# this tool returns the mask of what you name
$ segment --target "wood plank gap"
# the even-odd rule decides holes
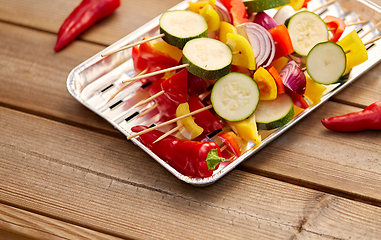
[[[361,108],[363,109],[367,107],[366,105],[361,104],[353,102],[348,101],[344,99],[336,98],[334,96],[329,99],[329,101],[330,101],[338,103],[345,105],[348,105],[354,107]]]
[[[93,127],[92,127],[88,125],[73,121],[68,120],[70,119],[59,118],[45,113],[14,105],[2,102],[0,102],[0,106],[20,112],[28,114],[47,119],[57,122],[61,123],[75,127],[87,130],[105,135],[117,138],[123,139],[127,138],[124,135],[117,130],[113,131],[109,131],[104,129]]]
[[[378,199],[358,194],[351,193],[346,191],[339,190],[331,187],[329,187],[300,179],[295,178],[291,178],[288,176],[280,174],[275,174],[272,172],[267,171],[258,169],[252,169],[243,165],[237,165],[236,169],[246,172],[269,178],[272,179],[302,187],[309,189],[316,190],[322,192],[340,197],[351,200],[367,204],[378,207],[381,207],[381,203]]]
[[[57,29],[57,32],[54,32],[41,29],[28,26],[21,24],[8,21],[0,20],[0,23],[4,23],[12,25],[29,29],[37,31],[51,34],[56,35],[59,29]],[[85,40],[82,38],[81,37],[82,34],[78,36],[74,41],[81,41],[86,43],[95,44],[104,47],[108,47],[109,45],[87,40]]]

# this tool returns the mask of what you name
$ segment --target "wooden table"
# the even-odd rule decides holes
[[[66,78],[74,67],[179,2],[179,0],[167,0],[123,1],[122,5],[113,15],[97,24],[60,53],[53,52],[59,26],[81,0],[11,0],[0,0],[0,129],[0,239],[223,239],[381,239],[381,131],[366,131],[355,133],[339,133],[326,130],[319,121],[323,118],[360,110],[373,102],[381,100],[381,65],[376,66],[356,81],[258,153],[211,186],[200,188],[181,182],[105,121],[76,101],[66,90]]]

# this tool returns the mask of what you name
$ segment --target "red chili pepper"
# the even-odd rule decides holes
[[[164,90],[164,94],[161,95],[155,98],[155,101],[158,105],[158,109],[161,114],[162,118],[161,120],[165,121],[176,117],[176,110],[179,104],[187,102],[187,82],[188,70],[184,69],[167,79],[162,79],[157,82],[153,85],[149,91],[151,96],[163,90]]]
[[[272,35],[275,45],[276,51],[275,50],[275,55],[273,60],[275,60],[281,57],[286,56],[294,52],[294,51],[292,43],[287,27],[283,24],[282,24],[268,30],[271,35]]]
[[[198,137],[196,138],[198,139],[202,139],[208,134],[215,131],[223,128],[223,124],[208,110],[206,110],[194,115],[193,116],[195,123],[204,129],[203,133]],[[188,100],[189,108],[191,112],[195,111],[204,107],[206,106],[200,101],[200,100],[197,95],[192,95]]]
[[[133,46],[132,52],[132,56],[135,72],[139,72],[143,71],[147,69],[147,73],[155,72],[160,70],[169,68],[178,65],[178,61],[174,59],[167,54],[159,51],[154,48],[149,42],[147,42],[134,47]],[[159,74],[148,78],[146,80],[151,82],[155,82],[162,78],[163,74]]]
[[[345,22],[341,19],[337,17],[328,15],[329,16],[324,17],[323,21],[325,22],[328,28],[332,34],[332,36],[329,40],[329,41],[336,42],[339,40],[344,31],[346,26]]]
[[[358,112],[354,112],[339,116],[332,117],[328,119],[322,119],[321,121],[324,126],[330,130],[346,132],[351,132],[362,131],[367,129],[374,130],[381,130],[381,101],[373,103],[367,107],[363,110]]]
[[[97,21],[110,15],[120,6],[120,0],[83,0],[66,19],[59,30],[58,35],[57,42],[54,49],[57,52],[64,48],[83,32],[89,28],[97,22]]]
[[[164,133],[158,130],[154,130],[139,136],[141,141],[145,145],[154,153],[173,167],[179,172],[189,177],[200,178],[209,177],[213,175],[213,170],[217,168],[220,162],[229,161],[226,159],[222,158],[219,146],[214,142],[201,142],[179,139],[173,136],[168,136],[160,141],[152,143]],[[144,126],[136,126],[131,129],[134,132],[139,132],[149,128]]]

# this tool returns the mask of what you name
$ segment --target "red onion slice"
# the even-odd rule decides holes
[[[253,50],[257,67],[261,66],[266,67],[270,64],[275,54],[275,44],[271,35],[265,28],[260,25],[256,23],[251,22],[247,22],[236,26],[238,34],[239,34],[245,37],[249,42]]]
[[[256,14],[253,22],[258,24],[265,28],[267,30],[268,30],[274,27],[278,26],[278,25],[272,17],[271,17],[266,13],[262,11],[263,12],[259,12]]]
[[[231,24],[233,23],[232,20],[231,14],[230,13],[220,0],[216,0],[215,5],[215,10],[218,14],[220,18],[221,21],[224,21]]]
[[[286,65],[281,71],[279,74],[282,80],[284,85],[292,91],[302,96],[305,92],[306,84],[306,79],[304,73],[300,68],[298,64],[295,61],[291,60]]]

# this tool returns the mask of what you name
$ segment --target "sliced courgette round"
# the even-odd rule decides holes
[[[329,36],[327,27],[325,23],[320,16],[312,12],[306,11],[298,12],[288,19],[286,20],[285,25],[287,26],[291,39],[295,52],[302,56],[307,56],[308,52],[318,43],[328,41]]]
[[[197,38],[187,42],[183,49],[183,55],[182,62],[189,65],[186,69],[191,73],[197,76],[206,80],[214,80],[222,77],[229,73],[232,61],[232,52],[228,45],[217,40],[210,38]]]
[[[192,39],[202,37],[207,37],[208,26],[205,19],[200,15],[194,12],[186,10],[173,10],[164,12],[160,18],[159,22],[160,28],[160,33],[164,33],[163,40],[169,44],[177,47],[182,49],[187,42]]]
[[[346,55],[342,47],[335,43],[330,41],[320,43],[313,47],[309,53],[306,58],[306,69],[310,77],[316,82],[322,84],[332,84],[337,82],[344,73],[346,68]]]
[[[240,73],[232,72],[216,81],[213,87],[211,94],[211,101],[214,109],[217,114],[221,117],[231,122],[240,121],[245,119],[251,116],[257,107],[259,100],[259,89],[257,84],[252,78],[247,75]]]
[[[256,12],[260,12],[265,10],[282,6],[290,3],[290,0],[243,0],[243,2],[246,7],[247,13],[250,14]]]
[[[265,101],[260,101],[255,112],[256,121],[258,125],[258,130],[269,130],[277,128],[282,126],[288,123],[292,118],[294,114],[294,105],[292,100],[290,96],[285,93],[279,95],[275,100]]]

